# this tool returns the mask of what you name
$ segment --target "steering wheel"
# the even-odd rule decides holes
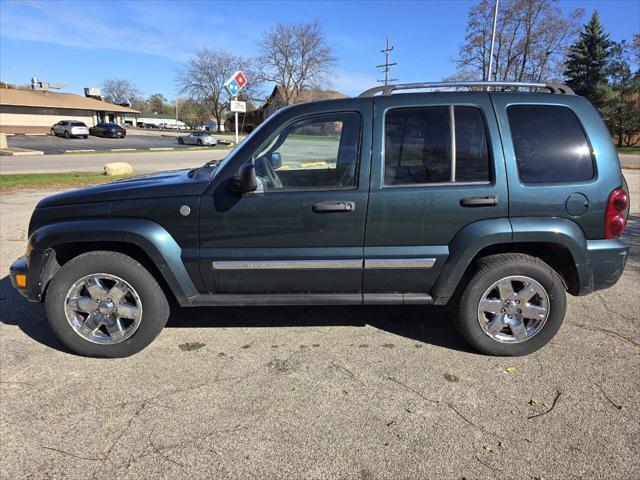
[[[271,163],[266,157],[266,155],[257,159],[255,163],[259,163],[260,170],[264,171],[267,181],[271,184],[272,188],[277,189],[284,189],[283,185]]]

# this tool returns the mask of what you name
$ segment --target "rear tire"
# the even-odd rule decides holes
[[[182,145],[184,144],[184,140],[180,137],[178,138],[178,142],[181,146]]]
[[[79,255],[62,266],[51,281],[46,293],[46,311],[49,324],[60,341],[74,352],[84,356],[113,358],[130,356],[140,351],[152,342],[164,327],[169,317],[169,305],[161,287],[152,275],[137,261],[123,254],[109,251],[96,251]],[[119,279],[126,287],[126,296],[120,295],[115,286]],[[111,335],[116,319],[121,330],[114,329],[119,335]],[[93,322],[91,326],[84,328],[91,318]],[[90,291],[87,287],[91,282],[94,290]],[[96,284],[95,278],[103,279]],[[132,313],[122,315],[127,310]]]
[[[51,128],[50,132],[52,136],[56,136],[56,134],[53,128],[52,130]]]
[[[198,141],[197,139],[197,144],[198,146],[202,146],[203,145],[203,141],[199,139]]]
[[[64,137],[68,139],[70,138],[70,133],[67,131],[64,132]]]
[[[485,354],[503,356],[519,356],[534,352],[550,341],[558,331],[564,319],[566,311],[566,295],[564,283],[558,274],[548,265],[539,259],[528,255],[511,253],[486,257],[480,260],[472,276],[461,293],[455,323],[456,327],[465,340],[475,349]]]

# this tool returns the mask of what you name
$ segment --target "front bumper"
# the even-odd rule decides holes
[[[600,290],[612,287],[619,279],[623,272],[626,264],[629,247],[624,241],[617,240],[587,240],[587,246],[591,269],[591,273],[589,281],[590,291]]]
[[[10,267],[10,276],[13,287],[24,297],[33,302],[37,302],[40,300],[32,295],[30,288],[31,280],[29,276],[29,268],[25,257],[23,256],[16,260]],[[22,287],[17,280],[18,275],[26,275],[26,284]]]

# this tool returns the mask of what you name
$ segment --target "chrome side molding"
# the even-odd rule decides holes
[[[436,258],[408,258],[404,259],[365,259],[364,266],[365,269],[426,269],[433,267],[436,261]]]
[[[267,261],[253,260],[247,261],[214,261],[212,265],[214,270],[272,270],[295,269],[303,270],[322,269],[362,269],[362,260],[269,260]]]
[[[364,260],[346,259],[308,260],[266,260],[230,261],[224,260],[211,262],[214,270],[305,270],[330,269],[345,269],[349,270],[358,269],[427,269],[433,267],[436,261],[436,258],[410,258],[402,259],[395,258],[391,259],[368,259]]]

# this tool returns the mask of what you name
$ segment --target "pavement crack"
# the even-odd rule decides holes
[[[95,458],[81,456],[59,449],[51,447],[45,446],[41,446],[42,449],[44,449],[52,451],[69,456],[74,458],[91,461],[102,461],[106,460],[104,458],[94,457]]]
[[[543,412],[536,414],[527,417],[528,420],[542,416],[543,416],[549,413],[555,408],[558,401],[562,393],[559,389],[550,408]]]
[[[605,399],[618,410],[623,410],[624,406],[613,401],[607,394],[601,385],[597,383],[594,384],[600,389],[600,390]]]
[[[442,403],[438,400],[434,400],[427,397],[417,390],[416,390],[395,378],[390,376],[386,377],[393,382],[403,387],[407,390],[413,393],[422,399],[433,404],[439,404]]]
[[[596,297],[599,298],[602,304],[607,312],[616,315],[625,320],[635,323],[639,320],[636,318],[625,315],[613,309],[608,305],[606,300],[604,296],[600,293],[596,291]]]
[[[605,329],[600,327],[591,327],[587,325],[575,323],[574,322],[573,326],[586,329],[587,330],[602,332],[611,336],[614,336],[636,347],[640,347],[640,343],[636,342],[636,341],[618,333],[612,330]]]
[[[106,453],[106,457],[109,457],[113,449],[120,440],[120,439],[124,437],[131,427],[134,421],[141,413],[145,408],[147,404],[146,402],[143,402],[139,408],[129,420],[126,427],[124,429],[114,440],[111,445],[108,449]]]

